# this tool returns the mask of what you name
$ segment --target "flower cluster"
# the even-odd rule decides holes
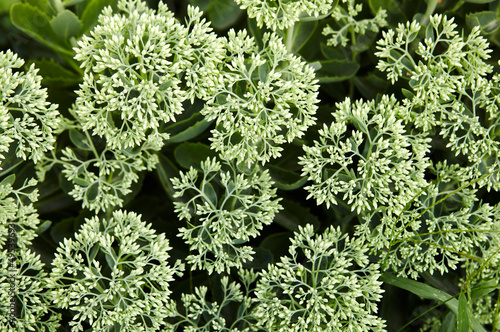
[[[2,304],[0,308],[0,324],[7,332],[28,331],[56,331],[59,326],[60,314],[51,309],[51,304],[46,296],[47,289],[46,284],[47,273],[43,272],[43,265],[39,255],[28,249],[36,235],[37,227],[40,221],[33,203],[37,201],[38,191],[31,188],[38,183],[33,179],[27,181],[18,189],[14,189],[15,175],[11,175],[1,180],[0,187],[0,299]],[[19,308],[15,313],[15,319],[11,320],[11,300]]]
[[[346,3],[346,8],[340,5],[335,7],[331,15],[338,25],[338,29],[334,30],[329,24],[323,30],[323,35],[329,36],[327,43],[328,46],[336,46],[340,44],[341,46],[345,47],[349,41],[348,35],[352,38],[351,42],[354,46],[356,43],[354,39],[356,34],[359,35],[364,35],[368,29],[377,33],[381,27],[387,26],[386,16],[387,17],[386,9],[380,8],[374,18],[358,20],[356,18],[363,9],[363,5],[355,0],[343,0],[343,3]]]
[[[199,180],[199,171],[192,167],[187,173],[180,172],[180,178],[172,178],[173,187],[176,191],[173,197],[183,197],[184,201],[174,202],[180,220],[187,220],[188,226],[179,229],[181,237],[190,245],[191,250],[195,252],[187,257],[187,261],[195,268],[205,269],[210,273],[228,271],[232,267],[241,267],[244,262],[253,260],[253,247],[240,245],[258,236],[263,226],[271,224],[275,215],[281,208],[276,197],[276,189],[272,187],[272,181],[267,171],[252,174],[236,173],[232,166],[229,170],[223,170],[220,162],[210,158],[201,163],[202,178]]]
[[[240,331],[244,332],[257,331],[253,315],[249,312],[254,301],[249,296],[250,284],[254,282],[257,277],[257,275],[251,271],[240,270],[240,277],[245,288],[243,291],[237,282],[230,282],[227,276],[222,277],[220,281],[221,290],[217,293],[217,298],[222,299],[218,302],[209,302],[207,299],[208,288],[206,286],[196,287],[193,294],[182,294],[181,300],[183,305],[180,313],[175,306],[172,311],[176,312],[175,317],[177,322],[169,325],[172,331],[179,331],[180,326],[184,332],[191,332],[231,331],[234,332]],[[239,310],[233,320],[229,321],[223,315],[224,310],[235,305],[239,305]]]
[[[94,135],[105,137],[110,148],[123,148],[139,146],[146,141],[151,141],[160,146],[170,136],[161,130],[161,125],[175,120],[175,116],[183,111],[183,103],[187,98],[204,97],[217,80],[215,66],[223,58],[222,42],[211,33],[207,22],[201,19],[202,13],[193,7],[188,8],[187,28],[179,23],[166,5],[160,2],[157,12],[146,7],[144,2],[133,0],[122,0],[117,4],[121,12],[114,15],[111,7],[106,7],[99,17],[99,24],[91,31],[90,36],[83,36],[77,47],[75,59],[81,61],[81,66],[85,70],[83,83],[77,92],[76,111],[82,121],[83,129],[92,130]],[[199,75],[204,75],[205,82],[199,85],[195,84]],[[181,80],[185,74],[186,81]]]
[[[319,132],[319,141],[315,141],[313,146],[304,146],[305,155],[300,158],[300,163],[303,167],[303,172],[313,184],[305,188],[310,192],[309,197],[315,198],[318,204],[325,202],[327,207],[331,204],[337,204],[338,199],[343,199],[358,213],[376,210],[381,206],[389,208],[394,212],[401,211],[405,206],[427,184],[423,174],[429,163],[427,155],[429,139],[424,136],[407,132],[403,121],[397,117],[400,108],[402,107],[393,96],[389,97],[384,95],[379,102],[359,100],[353,103],[348,98],[343,102],[336,104],[337,111],[333,113],[335,120],[330,126],[325,125]],[[350,133],[347,128],[352,128]]]
[[[60,308],[68,308],[76,313],[71,321],[72,331],[83,331],[88,324],[99,331],[118,325],[122,331],[156,331],[165,324],[164,319],[170,315],[169,284],[175,274],[181,275],[184,266],[177,261],[173,267],[168,262],[170,246],[164,234],[156,235],[154,230],[140,219],[140,215],[119,210],[113,213],[110,219],[99,220],[96,216],[86,220],[73,240],[66,238],[57,250],[48,282],[51,300]]]
[[[38,70],[32,64],[27,72],[20,71],[25,61],[9,50],[5,52],[0,52],[0,162],[4,157],[2,153],[9,151],[10,144],[14,142],[16,149],[16,156],[25,160],[29,158],[35,163],[39,161],[45,152],[51,150],[55,141],[53,134],[59,123],[57,105],[46,102],[47,96],[46,89],[41,88],[42,77],[36,74]]]
[[[164,127],[169,121],[175,121],[175,115],[183,112],[183,104],[188,99],[208,99],[218,85],[220,75],[217,65],[224,57],[223,39],[216,37],[198,8],[189,6],[184,26],[178,22],[165,4],[160,3],[157,11],[149,9],[144,2],[137,0],[120,0],[118,4],[119,13],[113,13],[112,7],[106,7],[98,18],[98,25],[78,42],[75,59],[81,62],[84,73],[83,82],[76,92],[78,96],[75,103],[69,110],[72,119],[66,117],[61,124],[61,130],[67,130],[74,146],[65,148],[59,153],[44,157],[43,162],[38,168],[41,179],[53,165],[62,164],[64,176],[73,186],[67,191],[85,207],[98,212],[116,206],[121,207],[125,196],[131,192],[132,184],[139,182],[141,171],[154,169],[158,161],[157,154],[169,136]]]
[[[417,37],[422,27],[416,22],[399,25],[396,31],[392,30],[383,33],[383,37],[378,43],[379,70],[388,72],[387,76],[393,83],[401,77],[409,79],[409,86],[413,91],[405,90],[405,111],[401,116],[425,132],[432,134],[436,132],[444,139],[447,147],[458,156],[464,156],[468,162],[461,172],[465,179],[479,179],[484,174],[492,175],[483,179],[477,184],[496,188],[500,188],[500,183],[496,174],[500,168],[499,151],[499,138],[496,130],[490,130],[499,126],[498,108],[499,78],[496,74],[491,80],[486,76],[492,73],[493,67],[487,63],[491,51],[485,38],[481,36],[479,27],[474,27],[468,36],[462,36],[457,30],[457,26],[453,20],[441,15],[435,15],[430,18],[429,24],[425,29],[425,38],[421,42]]]
[[[223,86],[207,104],[201,112],[209,120],[216,120],[217,126],[212,132],[212,148],[221,153],[223,159],[235,159],[240,163],[244,162],[249,166],[257,162],[263,163],[280,156],[281,144],[302,136],[309,126],[315,123],[315,117],[318,89],[313,68],[302,61],[296,56],[288,53],[280,37],[273,33],[264,34],[261,49],[253,38],[249,36],[245,30],[236,33],[232,30],[228,32],[227,59],[222,68],[224,82]]]
[[[313,226],[309,224],[300,228],[292,240],[289,250],[291,257],[282,257],[280,262],[269,266],[267,270],[260,273],[256,288],[256,294],[259,305],[255,308],[255,316],[259,319],[258,324],[270,331],[310,331],[314,332],[329,331],[384,331],[384,320],[375,315],[382,292],[378,265],[369,263],[366,246],[358,239],[350,239],[338,229],[331,227],[327,228],[322,235],[314,235]]]
[[[310,16],[314,16],[316,17],[321,14],[325,15],[329,13],[332,7],[334,0],[294,0],[290,1],[284,0],[235,0],[236,3],[240,5],[242,9],[246,9],[250,18],[255,18],[259,27],[261,27],[265,24],[268,28],[274,31],[281,28],[281,30],[289,28],[293,26],[295,22],[299,21],[301,14],[305,12]]]

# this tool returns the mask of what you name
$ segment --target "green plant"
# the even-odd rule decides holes
[[[194,0],[162,3],[156,0],[10,0],[0,6],[0,45],[0,262],[0,331],[298,331],[500,331],[500,217],[499,182],[500,0],[389,1],[371,0],[315,1],[289,0]]]

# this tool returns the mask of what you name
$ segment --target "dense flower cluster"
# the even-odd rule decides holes
[[[236,33],[232,30],[228,32],[227,52],[227,60],[221,69],[224,82],[223,86],[207,104],[201,112],[209,120],[216,120],[217,126],[212,132],[212,148],[221,153],[223,159],[234,159],[249,166],[257,162],[264,164],[272,158],[280,157],[281,144],[300,138],[315,121],[318,87],[313,68],[288,52],[280,37],[276,34],[265,33],[262,40],[263,45],[260,49],[254,38],[248,36],[245,30]]]
[[[358,239],[351,239],[334,227],[327,228],[322,235],[314,235],[313,226],[309,224],[296,232],[289,249],[290,257],[282,257],[281,262],[271,265],[261,273],[256,285],[256,294],[259,305],[255,309],[255,316],[259,319],[258,324],[270,331],[310,331],[314,332],[329,331],[384,331],[384,320],[374,315],[378,309],[376,303],[381,299],[383,291],[381,287],[382,282],[378,281],[380,275],[378,265],[369,263],[366,246]]]
[[[343,199],[358,213],[375,210],[381,205],[395,212],[401,211],[410,200],[427,184],[424,178],[424,171],[429,164],[427,156],[429,139],[421,135],[414,135],[406,131],[403,121],[397,117],[400,108],[402,107],[393,96],[383,96],[380,102],[359,100],[353,103],[348,99],[336,105],[337,109],[333,114],[335,121],[329,126],[325,125],[318,131],[320,140],[314,142],[314,146],[304,146],[305,155],[300,158],[300,163],[303,167],[303,172],[313,184],[305,188],[310,192],[309,197],[315,198],[318,204],[325,202],[327,208],[331,204],[337,204],[338,199]],[[351,132],[347,132],[349,127],[353,128]]]
[[[45,152],[52,149],[55,142],[53,132],[57,129],[59,122],[57,106],[46,101],[47,97],[46,89],[41,88],[42,77],[37,74],[38,70],[32,64],[27,72],[20,71],[25,61],[9,50],[5,52],[0,52],[0,170],[1,168],[1,161],[4,157],[3,153],[9,151],[10,144],[14,142],[16,156],[25,160],[29,158],[35,163],[39,161]]]
[[[267,170],[257,174],[247,175],[243,173],[237,174],[231,166],[229,171],[223,170],[220,162],[214,159],[208,159],[201,163],[202,179],[199,178],[199,171],[192,167],[187,173],[180,172],[180,178],[171,179],[176,191],[174,197],[183,197],[184,201],[174,203],[180,220],[187,220],[188,227],[179,228],[180,235],[190,246],[191,250],[195,252],[187,257],[187,261],[195,268],[206,269],[210,274],[214,271],[220,273],[233,267],[241,267],[245,261],[251,261],[254,252],[250,246],[240,245],[259,235],[262,228],[272,223],[274,216],[281,208],[279,201],[276,197],[276,189],[272,187],[272,182]]]
[[[283,30],[291,27],[300,19],[300,15],[305,12],[310,16],[314,16],[316,17],[321,14],[325,15],[329,13],[332,7],[334,0],[295,0],[291,1],[281,0],[235,0],[236,3],[241,5],[241,8],[247,10],[249,17],[255,18],[259,27],[261,27],[265,24],[267,28],[275,31],[279,29]]]
[[[122,331],[157,331],[171,313],[168,309],[170,289],[169,285],[175,274],[182,275],[183,265],[177,261],[173,267],[168,262],[170,246],[164,234],[156,235],[154,230],[140,219],[140,215],[119,210],[113,213],[112,218],[100,220],[97,216],[87,220],[73,239],[66,239],[60,244],[53,262],[48,284],[52,301],[60,308],[69,308],[76,313],[71,322],[72,331],[84,331],[84,324],[90,324],[94,329],[103,330],[113,326],[120,326]]]
[[[175,116],[183,111],[183,103],[187,98],[204,97],[215,82],[215,63],[221,61],[223,53],[221,43],[211,32],[207,22],[201,19],[202,13],[197,9],[189,7],[186,27],[179,23],[165,4],[160,3],[157,12],[146,7],[145,3],[138,1],[121,1],[117,4],[121,13],[113,14],[111,7],[106,7],[99,17],[99,24],[94,28],[89,36],[83,36],[76,49],[75,59],[80,60],[85,71],[83,83],[77,92],[76,111],[85,130],[93,130],[93,134],[105,137],[110,148],[123,148],[139,146],[146,141],[153,141],[160,146],[170,135],[161,131],[161,125],[175,120]],[[204,82],[198,85],[194,83],[203,74]],[[181,79],[186,74],[186,83]]]
[[[392,30],[383,33],[383,37],[378,43],[379,70],[388,72],[387,77],[394,83],[400,76],[409,79],[409,85],[413,92],[406,90],[405,109],[401,116],[428,134],[438,133],[446,142],[446,146],[457,156],[464,156],[469,162],[461,171],[465,179],[479,179],[484,174],[491,174],[477,183],[481,186],[500,188],[500,183],[496,174],[500,170],[499,147],[499,138],[496,130],[490,130],[499,126],[498,107],[499,78],[496,74],[491,80],[486,76],[492,73],[493,67],[487,63],[491,51],[485,38],[481,36],[479,27],[474,27],[468,36],[462,36],[457,30],[457,25],[445,16],[437,15],[431,17],[423,41],[418,42],[417,36],[422,27],[416,22],[399,25],[396,31]]]

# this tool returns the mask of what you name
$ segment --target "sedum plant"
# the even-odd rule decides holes
[[[317,88],[313,68],[303,62],[297,57],[288,53],[282,39],[276,34],[265,33],[262,38],[262,47],[259,47],[255,40],[244,31],[236,32],[232,30],[228,32],[227,51],[227,61],[221,69],[224,84],[207,103],[201,112],[209,120],[216,120],[217,126],[212,130],[211,147],[219,153],[223,159],[234,159],[239,163],[244,163],[249,167],[255,163],[264,164],[274,158],[278,158],[283,149],[280,145],[303,136],[308,127],[314,124],[317,99]]]
[[[377,309],[376,303],[382,296],[381,282],[377,280],[380,275],[377,264],[369,264],[367,250],[358,239],[350,239],[338,229],[331,227],[325,230],[323,234],[315,236],[313,228],[310,224],[296,232],[289,248],[290,257],[282,257],[280,262],[269,266],[267,270],[263,271],[257,283],[256,294],[259,304],[254,311],[259,324],[270,331],[280,330],[293,331],[384,331],[384,322],[376,315]]]
[[[402,107],[394,96],[383,96],[377,105],[374,101],[364,102],[360,99],[353,104],[349,98],[336,105],[337,110],[333,114],[335,120],[329,127],[325,124],[318,132],[320,140],[314,142],[314,146],[304,146],[305,156],[299,157],[303,172],[313,184],[304,188],[309,191],[309,197],[315,198],[318,204],[325,202],[327,208],[331,204],[337,204],[339,197],[359,213],[375,210],[383,206],[397,213],[403,210],[406,204],[427,185],[423,174],[429,163],[426,153],[430,150],[428,144],[430,140],[423,135],[407,133],[403,120],[397,117]],[[352,126],[352,131],[348,132],[348,126]]]
[[[202,178],[198,175],[199,171],[192,167],[187,173],[180,173],[180,178],[172,179],[173,187],[176,191],[174,197],[186,197],[186,201],[174,202],[180,220],[186,219],[187,227],[179,227],[179,236],[183,238],[193,252],[186,258],[193,268],[206,269],[210,275],[213,271],[218,273],[229,271],[233,267],[242,267],[242,263],[253,260],[254,252],[250,246],[240,245],[258,236],[265,225],[271,224],[276,213],[282,208],[279,204],[280,199],[276,198],[276,189],[272,187],[272,181],[267,171],[247,175],[243,173],[237,174],[233,165],[227,163],[229,170],[223,170],[220,162],[209,158],[201,163]]]
[[[293,331],[500,331],[498,154],[500,1],[256,0],[184,0],[171,2],[131,0],[70,1],[66,0],[13,0],[0,4],[0,73],[0,299],[0,325],[7,331],[235,331],[256,332]]]
[[[66,239],[60,245],[52,263],[53,267],[47,283],[50,288],[50,298],[59,308],[68,308],[75,313],[71,322],[72,331],[81,331],[86,322],[95,329],[107,329],[112,327],[125,331],[135,331],[139,330],[156,331],[164,324],[163,319],[170,315],[169,306],[169,282],[174,281],[174,275],[182,275],[183,264],[178,261],[172,267],[168,262],[170,246],[168,241],[163,234],[159,235],[135,213],[118,210],[107,220],[100,220],[96,217],[87,219],[73,239]]]

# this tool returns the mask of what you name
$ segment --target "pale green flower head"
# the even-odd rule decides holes
[[[174,274],[182,275],[183,265],[177,261],[173,267],[168,263],[170,246],[164,234],[157,235],[151,227],[140,219],[140,215],[119,210],[113,213],[112,218],[100,220],[96,217],[87,220],[76,234],[74,239],[64,239],[57,250],[48,282],[51,299],[57,307],[71,310],[75,315],[70,323],[73,331],[83,331],[91,326],[95,330],[106,330],[113,326],[120,326],[121,331],[158,331],[164,323],[164,319],[171,315],[169,295],[171,294],[169,283],[174,280]]]
[[[47,273],[43,272],[44,264],[40,261],[40,256],[29,249],[21,250],[16,250],[14,254],[14,261],[11,260],[12,251],[8,250],[6,245],[0,252],[0,325],[5,332],[25,332],[29,331],[52,332],[58,331],[60,327],[61,314],[56,312],[47,297]],[[10,319],[11,315],[10,306],[12,298],[11,287],[14,286],[14,298],[18,307],[14,320]]]
[[[293,239],[289,251],[291,257],[282,257],[281,262],[271,265],[259,275],[255,292],[258,302],[254,313],[258,320],[258,325],[269,331],[301,332],[306,331],[318,332],[329,331],[384,331],[384,322],[377,314],[377,303],[382,297],[382,282],[378,280],[380,274],[378,264],[369,264],[366,246],[359,239],[349,238],[338,229],[329,226],[321,235],[315,235],[312,225],[308,224],[304,227],[300,226]]]
[[[303,167],[303,174],[314,183],[304,188],[310,192],[308,198],[315,198],[318,204],[325,203],[328,208],[330,204],[337,204],[339,199],[343,200],[359,213],[376,210],[380,207],[388,207],[394,212],[401,211],[405,206],[427,183],[423,174],[429,163],[426,155],[429,150],[429,139],[421,135],[408,133],[402,120],[397,118],[398,110],[401,106],[394,97],[384,95],[378,103],[371,101],[365,102],[361,100],[353,102],[348,98],[343,102],[336,104],[337,111],[332,114],[336,120],[329,126],[325,124],[319,132],[319,141],[314,141],[314,146],[304,146],[305,155],[301,157],[299,162]]]
[[[160,2],[156,11],[147,8],[142,1],[121,0],[118,4],[119,12],[115,14],[110,7],[106,7],[99,17],[98,24],[91,32],[89,36],[83,36],[77,47],[75,59],[82,62],[81,67],[85,70],[83,82],[77,92],[76,111],[81,118],[85,130],[93,130],[94,135],[104,136],[111,148],[123,148],[139,146],[145,141],[155,139],[159,145],[170,136],[162,130],[162,125],[175,120],[175,116],[183,111],[183,102],[189,98],[208,98],[209,92],[216,85],[218,73],[215,63],[220,62],[223,56],[222,41],[215,36],[197,8],[189,7],[185,26],[180,24],[166,5]],[[203,74],[204,82],[196,84]]]
[[[410,90],[402,90],[406,97],[404,101],[405,108],[401,115],[405,120],[414,123],[416,127],[432,134],[438,133],[445,141],[447,147],[458,156],[466,158],[468,162],[461,171],[463,176],[470,179],[480,179],[477,184],[489,188],[500,189],[500,183],[496,174],[500,168],[500,159],[498,153],[500,146],[500,138],[496,130],[490,130],[499,126],[498,105],[500,91],[498,74],[493,75],[492,80],[487,76],[493,74],[493,66],[488,63],[492,51],[478,26],[474,27],[468,35],[460,32],[453,19],[442,15],[433,15],[425,28],[416,22],[400,24],[396,30],[390,30],[383,33],[383,38],[377,42],[377,55],[380,59],[377,67],[382,71],[387,72],[387,77],[394,83],[400,78],[407,79]],[[419,42],[417,35],[425,29],[425,38]],[[485,173],[491,176],[481,178]]]
[[[15,143],[14,145],[16,156],[25,160],[29,158],[35,163],[39,161],[45,152],[52,149],[55,142],[53,132],[58,128],[59,122],[57,106],[46,101],[47,97],[46,89],[41,87],[42,76],[37,75],[38,70],[32,65],[25,73],[21,69],[25,62],[11,51],[0,52],[0,170],[3,157],[2,153],[7,152],[11,143]]]
[[[288,53],[282,40],[276,33],[265,33],[263,37],[263,47],[259,48],[254,38],[247,35],[246,29],[238,33],[231,29],[228,34],[226,62],[222,66],[224,85],[208,103],[201,112],[209,120],[216,120],[217,126],[212,132],[211,147],[220,153],[222,158],[227,160],[234,159],[249,166],[255,163],[267,163],[271,158],[281,157],[282,144],[303,136],[305,132],[315,121],[318,87],[313,68],[294,55]]]
[[[180,172],[180,178],[175,178],[171,180],[176,191],[173,197],[183,197],[183,201],[174,202],[175,208],[180,220],[186,220],[187,226],[179,229],[179,236],[183,238],[193,251],[186,259],[194,268],[205,269],[211,274],[214,270],[218,273],[229,271],[231,267],[241,268],[243,263],[253,260],[254,251],[251,246],[242,245],[251,239],[257,237],[264,226],[272,223],[275,215],[281,208],[276,197],[276,189],[272,187],[273,183],[267,170],[249,175],[236,172],[233,167],[228,171],[218,160],[209,158],[201,164],[201,172],[192,167],[187,173]]]
[[[23,184],[20,188],[14,188],[13,186],[15,179],[15,175],[11,175],[0,181],[0,247],[6,246],[9,238],[9,224],[15,232],[15,238],[16,246],[25,250],[31,244],[36,235],[37,228],[40,223],[39,217],[37,211],[33,205],[38,199],[38,190],[34,188],[37,184],[36,179],[25,180]]]
[[[334,0],[235,0],[236,3],[239,4],[241,9],[246,9],[250,18],[255,18],[259,27],[266,25],[266,27],[274,31],[278,29],[282,30],[292,27],[300,18],[301,14],[307,13],[307,15],[317,17],[321,14],[325,15],[331,10]]]

